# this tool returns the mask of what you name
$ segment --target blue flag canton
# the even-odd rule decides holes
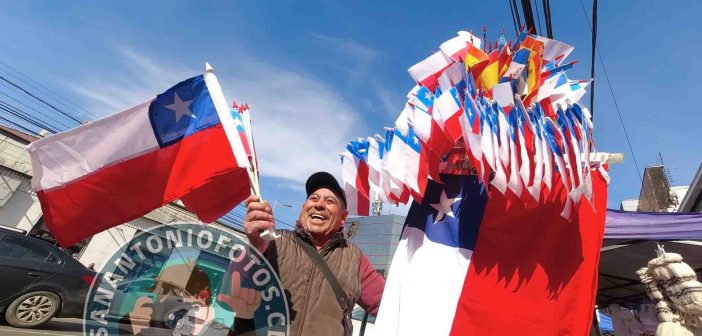
[[[198,131],[214,126],[220,122],[213,100],[205,83],[204,76],[200,75],[186,80],[174,86],[156,97],[149,107],[149,115],[152,127],[160,147],[165,147],[178,141]]]
[[[413,203],[409,211],[406,221],[406,226],[418,228],[425,232],[426,237],[433,242],[448,246],[473,250],[477,241],[478,234],[487,201],[487,191],[482,183],[480,183],[476,176],[454,175],[441,175],[444,185],[431,180],[428,183],[425,195],[421,204]]]

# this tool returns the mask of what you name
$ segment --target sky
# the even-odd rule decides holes
[[[436,3],[429,1],[258,1],[132,1],[106,2],[84,1],[58,2],[34,1],[4,1],[0,17],[0,75],[11,77],[16,69],[56,94],[47,94],[47,99],[61,109],[81,112],[92,119],[121,111],[150,98],[182,80],[203,73],[205,61],[212,64],[228,99],[250,104],[254,136],[259,159],[262,196],[276,206],[276,218],[293,224],[304,198],[304,181],[309,174],[323,169],[341,177],[338,155],[348,140],[381,132],[384,126],[391,126],[404,105],[406,93],[414,84],[406,69],[436,51],[441,43],[463,30],[479,33],[486,24],[488,38],[495,41],[503,30],[507,39],[516,38],[508,1],[473,1]],[[604,63],[596,62],[594,119],[597,150],[624,154],[625,162],[610,166],[609,208],[618,208],[622,199],[637,198],[640,188],[639,174],[646,165],[658,165],[660,152],[675,185],[689,185],[702,160],[702,113],[698,112],[702,63],[693,60],[702,53],[702,26],[697,23],[702,1],[636,2],[600,1],[598,11],[598,47]],[[588,25],[592,3],[569,0],[551,2],[553,37],[577,47],[568,59],[580,61],[568,76],[573,79],[587,79],[590,75],[591,34]],[[64,129],[76,124],[56,112],[26,101],[26,112],[50,115],[45,120]],[[628,145],[613,96],[621,112],[638,166]],[[386,208],[386,212],[401,213],[407,208]],[[0,92],[12,94],[8,88],[0,86]],[[605,79],[603,63],[613,90]],[[589,107],[589,95],[582,100]],[[540,23],[545,36],[543,16]]]

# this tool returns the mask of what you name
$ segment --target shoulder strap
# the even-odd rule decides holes
[[[308,243],[299,238],[296,234],[293,234],[294,238],[323,274],[335,293],[338,302],[345,314],[350,313],[351,309],[348,298],[342,289],[337,279],[334,275],[326,262],[322,258],[315,248]]]

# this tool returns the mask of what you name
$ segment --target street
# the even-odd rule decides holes
[[[33,335],[82,335],[82,319],[72,318],[55,318],[50,321],[41,327],[36,329],[20,329],[11,327],[5,324],[0,325],[0,336],[5,336],[24,335],[28,336]]]
[[[82,319],[74,318],[55,318],[39,328],[31,329],[20,329],[11,327],[4,323],[0,325],[0,336],[13,336],[17,335],[21,336],[44,335],[52,336],[55,335],[83,335]],[[172,330],[162,329],[153,329],[153,333],[159,335],[167,335],[172,334]],[[120,329],[122,329],[124,325],[120,325]],[[128,330],[126,326],[124,330]]]

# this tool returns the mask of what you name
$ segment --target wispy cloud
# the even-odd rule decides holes
[[[369,46],[357,41],[347,38],[342,38],[319,34],[311,34],[312,39],[319,44],[320,48],[334,55],[334,61],[332,64],[337,66],[348,78],[351,83],[364,86],[371,89],[372,93],[367,98],[363,98],[362,102],[366,105],[366,109],[384,113],[390,116],[397,116],[403,107],[401,97],[397,95],[385,85],[381,84],[382,80],[376,76],[378,72],[374,71],[374,67],[379,67],[383,58],[383,54]]]
[[[120,67],[111,71],[107,71],[100,77],[81,78],[80,81],[67,84],[70,88],[89,99],[88,109],[98,116],[105,116],[125,109],[144,101],[165,90],[179,81],[195,74],[199,70],[189,69],[174,65],[166,66],[143,54],[139,53],[129,46],[118,46],[114,49],[120,57]]]
[[[234,64],[214,65],[227,99],[234,99],[238,102],[248,102],[251,108],[255,144],[259,155],[260,173],[265,176],[276,177],[289,182],[280,184],[293,189],[301,188],[300,183],[313,171],[326,170],[336,174],[340,169],[337,153],[342,151],[347,140],[367,133],[358,112],[329,84],[304,72],[281,67],[246,55],[238,55]],[[134,78],[127,80],[101,80],[93,78],[81,78],[82,85],[72,85],[73,89],[97,105],[110,109],[109,114],[123,109],[145,100],[199,71],[187,70],[171,62],[153,58],[126,47],[119,47],[124,67],[122,78]]]
[[[316,33],[309,36],[322,48],[334,54],[335,60],[332,64],[336,65],[340,70],[344,71],[351,82],[359,82],[364,80],[368,77],[370,68],[373,62],[377,60],[382,55],[376,50],[352,39],[335,37]]]
[[[367,63],[371,62],[381,55],[377,50],[358,42],[348,38],[344,38],[334,37],[321,34],[315,33],[310,36],[318,42],[336,51],[338,54],[350,59],[355,60],[360,63]]]
[[[330,170],[334,172],[339,165],[337,153],[343,150],[346,141],[354,136],[366,126],[362,124],[357,111],[326,83],[309,75],[280,68],[268,63],[254,60],[240,60],[237,64],[237,81],[222,79],[224,86],[234,99],[245,99],[251,106],[255,141],[257,150],[260,154],[261,173],[265,175],[302,181],[311,173],[318,170]]]
[[[402,105],[402,100],[397,97],[402,98],[402,96],[395,95],[392,91],[377,81],[371,81],[371,86],[374,91],[378,101],[382,107],[382,110],[390,116],[398,116],[404,105]]]

